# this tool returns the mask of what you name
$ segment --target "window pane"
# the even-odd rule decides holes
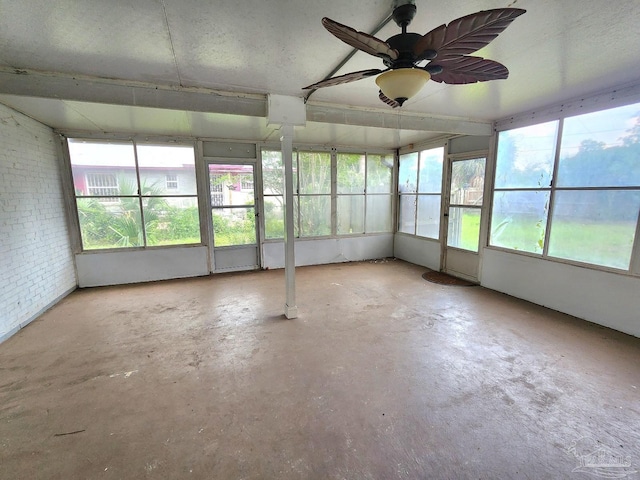
[[[367,155],[367,193],[392,193],[392,187],[393,155]]]
[[[391,232],[392,228],[392,195],[367,195],[366,200],[366,222],[365,231],[368,233]]]
[[[201,242],[197,197],[169,197],[161,198],[143,198],[143,209],[147,241],[148,246],[188,244],[196,244]]]
[[[498,138],[498,145],[495,184],[495,188],[546,188],[550,186],[555,152],[555,142],[557,133],[558,121],[541,124],[500,132]]]
[[[479,158],[477,159],[465,160],[452,162],[451,188],[450,201],[450,205],[482,205],[483,199],[484,180],[485,172],[485,158]]]
[[[75,192],[77,196],[96,196],[137,194],[137,180],[135,168],[135,157],[132,143],[70,139],[68,141]],[[104,202],[109,200],[100,200]]]
[[[280,151],[266,151],[262,151],[262,167],[263,193],[266,195],[284,195],[284,170]]]
[[[161,145],[137,145],[139,173],[142,187],[138,188],[138,178],[133,143],[69,139],[69,149],[76,193],[78,215],[80,222],[84,249],[135,247],[177,244],[201,243],[197,198],[196,193],[194,152],[191,146]],[[143,202],[144,236],[140,210],[140,194]],[[185,193],[192,196],[165,197],[167,193],[174,195]],[[94,201],[86,196],[101,196]],[[147,241],[144,245],[145,234]]]
[[[255,212],[253,207],[246,208],[230,208],[212,209],[212,214],[214,234],[214,246],[219,247],[235,245],[256,244],[255,227]]]
[[[480,223],[481,213],[480,209],[476,208],[450,207],[449,214],[447,244],[449,246],[477,252],[479,244]]]
[[[418,189],[419,193],[439,193],[441,192],[444,149],[443,147],[427,150],[420,152],[420,158],[419,181]]]
[[[83,248],[84,250],[133,247],[143,246],[142,225],[138,198],[126,198],[114,199],[94,197],[96,198],[76,198]]]
[[[325,236],[331,234],[331,203],[329,194],[320,196],[304,196],[299,198],[300,206],[300,236]]]
[[[555,197],[548,252],[551,256],[628,270],[630,262],[640,204],[640,191],[602,191],[557,191]]]
[[[353,234],[364,233],[364,207],[365,195],[345,195],[337,197],[337,234]]]
[[[564,123],[558,172],[558,186],[587,187],[624,186],[640,186],[640,103],[623,107],[567,118]]]
[[[415,220],[417,195],[400,195],[399,200],[398,227],[398,231],[411,234],[415,234]]]
[[[253,165],[223,164],[209,164],[209,174],[212,206],[233,206],[254,205]]]
[[[298,152],[299,184],[300,194],[331,194],[331,156],[329,153],[307,152]]]
[[[417,186],[418,152],[413,153],[400,155],[399,162],[398,189],[399,193],[413,193],[417,191]]]
[[[282,196],[264,196],[264,202],[265,230],[265,239],[275,239],[284,238],[284,201]]]
[[[337,154],[337,193],[358,193],[363,194],[365,189],[365,156],[361,154]]]
[[[549,191],[505,191],[495,192],[494,197],[491,226],[490,245],[534,253],[542,253],[544,242],[549,200]]]
[[[192,146],[162,145],[136,144],[142,195],[162,195],[166,194],[185,195],[195,195],[197,191],[196,187],[194,150]]]
[[[418,195],[417,216],[417,229],[416,234],[420,236],[436,239],[439,239],[441,195]]]

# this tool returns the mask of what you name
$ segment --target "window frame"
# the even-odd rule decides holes
[[[295,159],[294,198],[294,203],[298,209],[293,211],[298,213],[295,219],[297,226],[297,235],[294,237],[298,239],[313,238],[325,238],[334,236],[336,231],[335,204],[334,198],[335,188],[335,150],[333,149],[329,152],[318,149],[308,149],[294,149],[291,155],[295,154]],[[301,183],[301,162],[300,158],[301,154],[313,154],[329,155],[329,192],[302,192]],[[301,215],[303,199],[312,199],[312,198],[329,200],[329,233],[326,235],[302,235],[303,231],[301,219]]]
[[[504,128],[496,129],[494,149],[492,155],[491,193],[489,209],[489,228],[484,240],[484,248],[543,260],[601,271],[636,277],[640,275],[640,210],[637,216],[634,237],[629,262],[629,267],[624,269],[594,263],[550,255],[549,250],[554,215],[558,192],[615,191],[633,191],[640,192],[640,185],[626,186],[558,186],[558,174],[561,158],[564,124],[566,120],[574,117],[611,110],[637,104],[640,111],[640,103],[634,102],[624,105],[618,105],[582,112],[567,112],[563,115],[542,119],[538,122],[514,126],[505,125]],[[506,131],[553,122],[557,121],[551,179],[549,186],[534,188],[525,187],[519,188],[511,188],[495,187],[497,174],[497,159],[499,144],[499,134]],[[538,253],[519,250],[491,244],[491,233],[496,192],[525,191],[548,192],[549,197],[542,252]]]
[[[395,229],[397,234],[407,235],[431,241],[442,242],[442,211],[445,176],[445,164],[447,153],[446,144],[436,144],[434,145],[426,146],[420,149],[401,153],[398,159],[398,173],[396,183],[398,203],[396,223]],[[442,149],[442,167],[439,182],[440,188],[439,192],[421,191],[420,180],[420,175],[424,153],[430,152],[438,149]],[[421,197],[427,198],[434,197],[438,199],[438,220],[437,237],[432,237],[418,234],[419,203]],[[406,192],[402,192],[400,186],[400,163],[403,156],[413,155],[417,154],[415,191]],[[414,204],[413,233],[400,230],[402,196],[407,197],[414,196]]]
[[[393,225],[395,208],[394,199],[394,188],[396,164],[396,156],[394,151],[357,149],[348,149],[304,147],[294,147],[292,152],[294,172],[293,186],[294,190],[293,196],[294,204],[294,219],[296,231],[295,240],[329,239],[387,234],[395,234]],[[331,188],[330,193],[300,193],[300,166],[299,157],[300,153],[322,153],[331,155]],[[330,234],[325,235],[301,235],[300,214],[300,200],[304,198],[330,196],[331,214]],[[365,156],[365,192],[361,193],[337,194],[337,158],[338,154],[356,154]],[[338,196],[348,196],[351,195],[362,195],[364,199],[364,233],[350,233],[338,234],[337,229],[338,216],[337,207]],[[366,192],[367,186],[368,163],[369,156],[389,157],[391,163],[389,193],[380,192],[370,193]],[[389,230],[384,232],[367,232],[367,199],[374,196],[388,196],[390,203],[390,221]],[[280,147],[263,145],[260,149],[260,166],[262,173],[262,195],[264,199],[268,197],[283,197],[285,193],[266,193],[265,182],[263,152],[276,152],[281,154]],[[262,215],[261,226],[265,231],[262,241],[266,243],[283,241],[283,236],[266,238],[266,215]],[[281,174],[284,182],[284,167]]]
[[[77,236],[74,245],[78,252],[84,254],[123,252],[140,250],[191,247],[204,245],[205,239],[203,238],[198,183],[197,150],[195,143],[190,141],[152,140],[139,141],[134,138],[125,138],[79,135],[62,135],[67,171],[69,178],[70,197],[69,206]],[[74,187],[74,166],[68,141],[82,141],[107,144],[111,143],[122,144],[131,144],[133,151],[136,193],[131,194],[122,194],[101,196],[78,194]],[[120,199],[135,199],[139,209],[142,245],[99,248],[87,248],[82,235],[81,224],[79,216],[78,199],[106,199],[115,200],[106,202],[107,205],[112,205]],[[145,194],[140,187],[141,183],[141,177],[138,156],[138,146],[188,147],[192,149],[194,161],[194,171],[195,193],[179,193]],[[200,242],[157,245],[149,245],[145,223],[145,201],[153,199],[165,199],[167,198],[190,198],[195,199],[195,205],[198,210],[198,229],[200,237]],[[164,185],[166,191],[166,176]]]

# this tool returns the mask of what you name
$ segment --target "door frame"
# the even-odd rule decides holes
[[[489,149],[453,154],[448,154],[445,158],[445,162],[443,180],[443,191],[441,211],[440,233],[441,243],[441,271],[475,282],[479,282],[480,278],[482,255],[487,231],[488,211],[489,203],[487,194],[488,190],[489,168]],[[485,158],[485,172],[483,190],[483,201],[480,210],[480,226],[478,244],[478,251],[476,252],[448,246],[448,239],[449,217],[451,190],[452,172],[452,164],[457,161],[471,160],[477,158]],[[466,274],[464,272],[454,271],[447,268],[447,256],[450,251],[459,252],[463,255],[476,256],[475,272],[477,272],[475,276]]]
[[[208,234],[209,270],[212,273],[221,273],[237,271],[257,270],[261,268],[261,218],[262,207],[260,195],[258,189],[258,185],[260,185],[258,162],[256,158],[204,157],[204,166],[206,177],[206,189],[207,205],[206,226]],[[242,249],[246,249],[249,245],[235,245],[220,247],[215,247],[212,212],[212,198],[210,184],[210,165],[247,165],[252,166],[254,187],[253,189],[254,201],[255,227],[255,236],[256,240],[255,244],[249,244],[255,246],[256,262],[253,268],[244,266],[240,266],[236,268],[226,268],[222,270],[216,268],[216,251],[229,251]]]

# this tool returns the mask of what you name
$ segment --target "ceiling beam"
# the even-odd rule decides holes
[[[73,76],[24,70],[0,68],[0,93],[27,96],[119,105],[159,108],[252,116],[266,116],[266,95],[233,93],[209,89],[149,84],[140,82],[82,76]]]
[[[16,69],[0,66],[0,93],[22,96],[50,98],[95,103],[156,108],[262,117],[267,117],[267,96],[263,94],[246,94],[203,88],[156,85],[142,82]],[[462,135],[491,135],[492,123],[472,120],[378,109],[370,109],[308,102],[306,106],[307,121],[393,129],[437,132]]]
[[[466,135],[484,135],[488,136],[492,134],[492,123],[485,121],[476,121],[465,119],[407,112],[400,113],[396,110],[379,110],[345,106],[321,104],[307,102],[307,121],[395,129],[437,132],[449,134]]]

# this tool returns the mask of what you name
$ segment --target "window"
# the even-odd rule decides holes
[[[391,231],[392,207],[392,196],[391,185],[393,166],[393,157],[389,155],[382,155],[358,153],[338,153],[336,157],[337,194],[336,198],[337,210],[337,234],[342,235],[387,232]]]
[[[165,176],[166,180],[166,189],[169,190],[177,190],[178,188],[178,176],[175,174],[168,174]]]
[[[132,142],[100,141],[69,138],[68,143],[79,224],[83,250],[154,246],[180,244],[201,243],[195,174],[194,149],[190,146],[139,144]],[[178,194],[178,178],[181,177],[181,188]]]
[[[223,247],[255,244],[257,240],[256,235],[256,218],[255,197],[253,189],[246,189],[241,186],[253,184],[254,166],[250,164],[231,164],[213,163],[208,165],[210,189],[212,193],[212,203],[213,241],[214,247]]]
[[[263,195],[265,234],[264,232],[265,239],[275,239],[284,237],[284,173],[281,153],[277,151],[264,150],[261,153],[262,161]],[[295,225],[297,228],[297,221]]]
[[[102,197],[117,196],[119,191],[116,177],[112,174],[96,173],[87,173],[86,177],[88,194],[91,196],[98,196]]]
[[[490,240],[491,245],[533,253],[542,253],[544,245],[549,204],[558,122],[555,121],[499,133],[496,167],[496,172]]]
[[[447,232],[447,246],[475,252],[479,251],[480,226],[483,198],[486,158],[480,158],[466,159],[453,161],[451,167],[451,176]]]
[[[399,163],[398,185],[399,199],[398,231],[434,239],[439,239],[442,178],[442,173],[444,154],[444,146],[432,149],[401,155]]]
[[[331,154],[323,152],[298,152],[298,220],[300,237],[330,236],[332,230],[331,211]]]
[[[616,269],[630,270],[640,208],[640,104],[626,106],[562,119],[558,121],[500,133],[490,245],[536,253],[543,256]]]
[[[367,154],[366,165],[366,184],[365,207],[365,233],[383,233],[392,231],[393,204],[392,179],[394,163],[392,155],[385,155]]]
[[[338,153],[337,158],[337,234],[363,234],[365,231],[365,201],[366,157],[364,154],[356,154]]]
[[[334,233],[338,235],[352,235],[368,233],[390,232],[392,227],[392,185],[393,159],[392,155],[357,153],[300,152],[293,152],[294,170],[294,220],[294,233],[296,237],[328,236]],[[264,205],[265,239],[284,238],[284,178],[281,154],[277,151],[263,150],[262,155],[262,168]],[[335,172],[335,185],[332,192],[332,171]]]

